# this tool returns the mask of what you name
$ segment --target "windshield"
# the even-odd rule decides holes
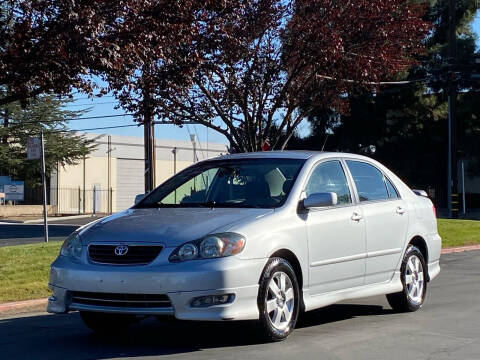
[[[296,178],[304,162],[300,159],[285,159],[260,159],[212,160],[203,162],[188,168],[173,177],[157,188],[138,204],[134,208],[169,207],[232,207],[273,208],[281,206],[285,201]]]

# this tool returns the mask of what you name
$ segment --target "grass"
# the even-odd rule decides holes
[[[0,303],[49,297],[50,292],[47,285],[48,283],[49,270],[51,262],[55,259],[59,252],[62,242],[51,242],[38,244],[0,247]]]
[[[49,270],[50,265],[59,252],[62,242],[52,242],[47,244],[43,243],[38,244],[0,247],[0,303],[48,297],[50,293],[47,286],[48,282]],[[480,244],[480,221],[462,220],[454,220],[438,219],[438,226],[439,232],[442,238],[443,247],[450,247],[477,244]]]
[[[480,221],[470,220],[460,220],[438,219],[438,229],[439,233],[442,238],[442,247],[453,247],[480,244]]]

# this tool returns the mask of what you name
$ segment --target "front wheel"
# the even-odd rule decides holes
[[[271,258],[267,264],[264,270],[261,278],[258,299],[258,305],[260,313],[260,321],[264,337],[270,341],[281,341],[288,337],[295,327],[298,317],[300,300],[298,283],[293,268],[285,259],[279,258]]]
[[[407,248],[401,267],[401,279],[403,286],[403,291],[396,293],[387,295],[387,299],[390,305],[395,311],[404,312],[412,312],[420,309],[423,304],[425,298],[427,286],[426,285],[426,266],[424,257],[418,248],[412,245]]]

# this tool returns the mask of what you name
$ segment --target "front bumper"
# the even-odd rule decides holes
[[[135,266],[118,266],[77,263],[61,255],[51,266],[49,286],[53,293],[49,300],[47,311],[54,313],[63,313],[74,310],[78,310],[117,313],[126,313],[144,315],[174,315],[177,319],[190,320],[247,320],[258,319],[259,315],[257,305],[258,281],[267,259],[241,260],[235,257],[208,260],[190,261],[174,264]],[[169,306],[144,308],[132,306],[124,307],[110,306],[107,302],[106,305],[78,303],[71,299],[74,292],[125,294],[165,294],[170,301]],[[191,306],[192,299],[199,297],[225,294],[234,294],[233,301],[227,304],[196,308]]]

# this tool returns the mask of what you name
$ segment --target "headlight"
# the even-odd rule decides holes
[[[81,255],[82,248],[82,244],[80,238],[80,237],[77,232],[75,232],[69,236],[65,241],[60,251],[60,254],[64,256],[69,257],[79,258]]]
[[[188,260],[216,258],[230,256],[240,253],[243,249],[246,241],[244,237],[235,233],[222,233],[205,236],[204,238],[186,243],[176,248],[169,257],[169,261],[174,262],[179,262]]]

